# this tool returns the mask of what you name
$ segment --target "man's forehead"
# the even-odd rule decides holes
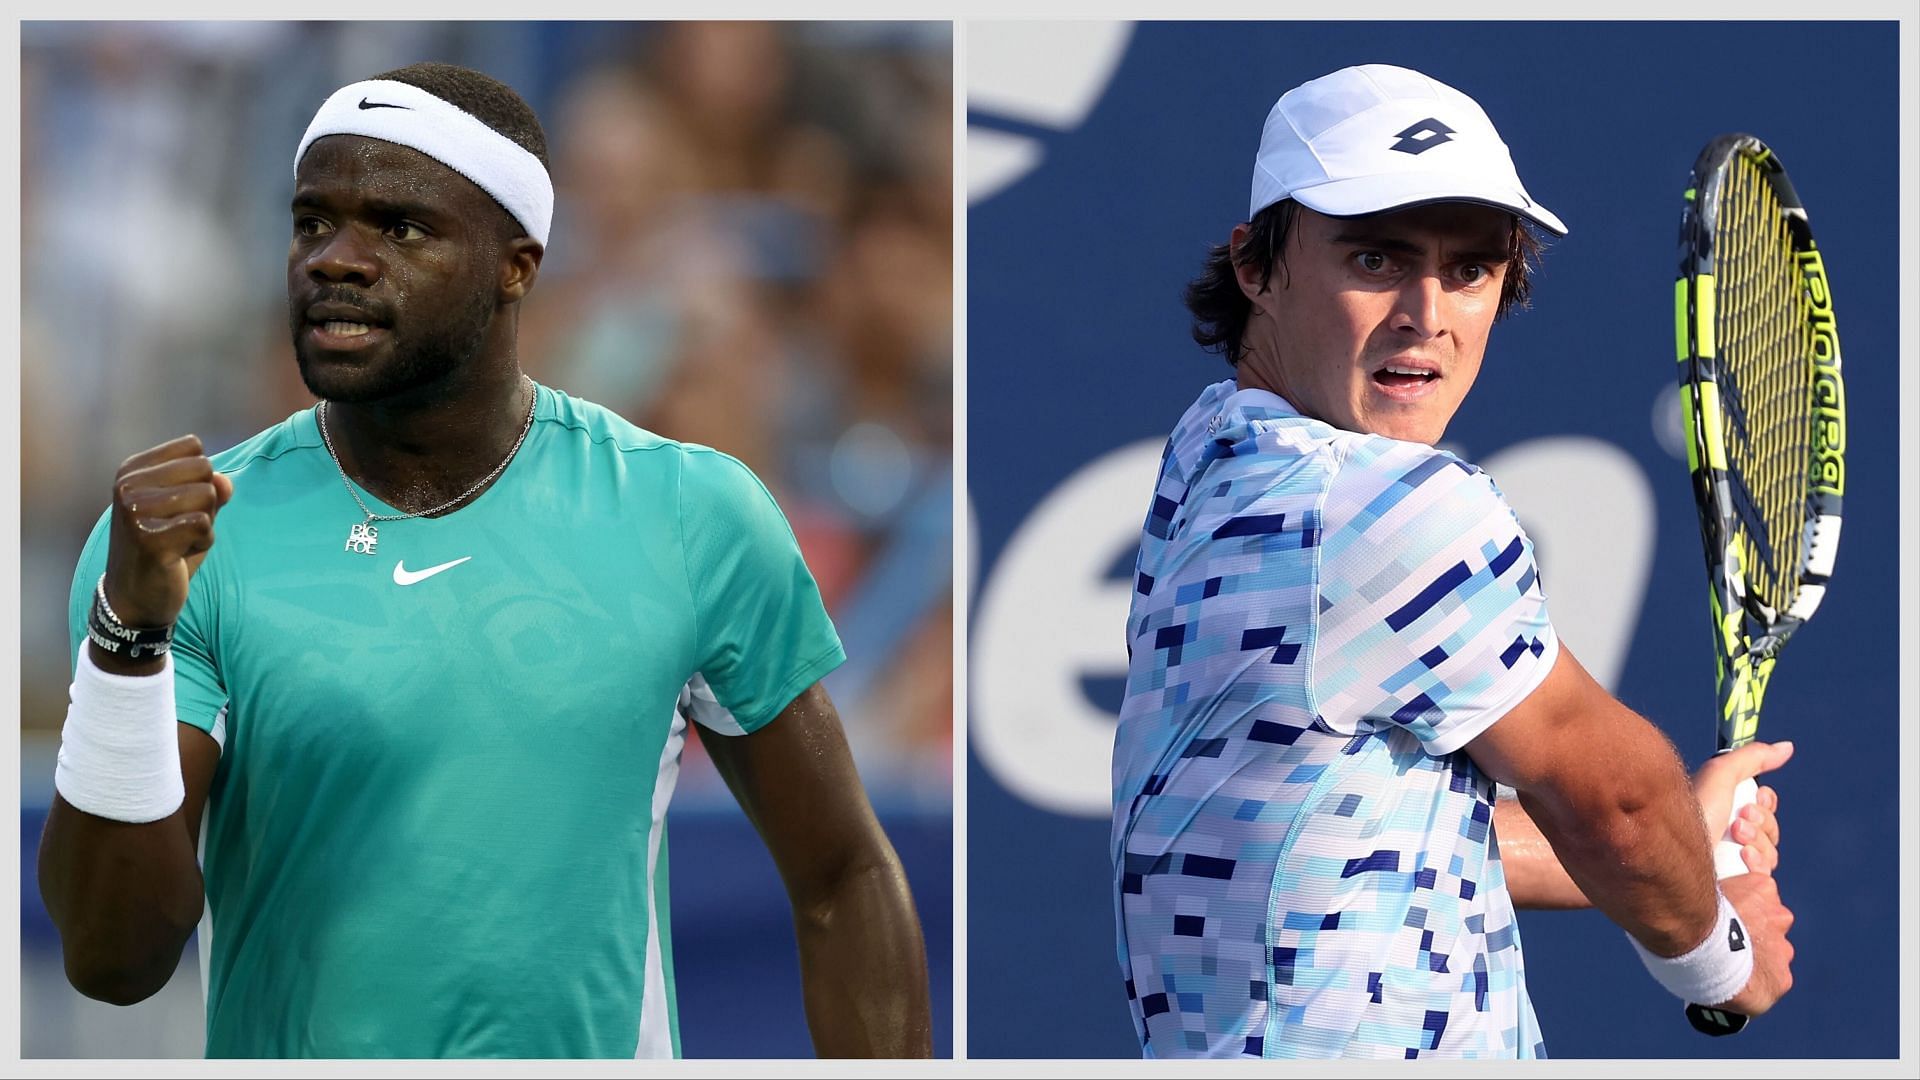
[[[492,197],[459,172],[415,148],[367,136],[340,134],[315,139],[296,168],[296,193],[343,186],[391,193],[403,191],[414,199],[423,199],[442,204],[450,211],[473,209],[468,205],[474,198],[491,205]]]
[[[1401,208],[1376,214],[1335,218],[1306,210],[1322,221],[1322,229],[1328,237],[1395,237],[1436,236],[1455,242],[1484,242],[1503,249],[1518,223],[1510,211],[1473,202],[1449,200]]]

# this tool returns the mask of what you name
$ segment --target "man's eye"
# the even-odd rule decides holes
[[[1490,268],[1483,264],[1468,264],[1461,267],[1460,274],[1462,280],[1468,284],[1478,283],[1486,279],[1490,273]]]
[[[1370,272],[1378,272],[1386,268],[1387,258],[1381,252],[1363,252],[1356,256],[1359,265],[1364,269]]]
[[[319,235],[325,230],[325,223],[319,218],[309,215],[305,215],[295,218],[295,230],[298,235],[310,237]]]
[[[387,232],[397,240],[416,240],[425,238],[427,234],[423,228],[413,223],[402,221],[389,226]]]

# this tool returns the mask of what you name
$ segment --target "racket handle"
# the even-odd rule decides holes
[[[1742,845],[1733,839],[1732,826],[1739,816],[1741,810],[1757,801],[1757,782],[1752,778],[1745,778],[1736,786],[1731,813],[1722,835],[1714,846],[1714,860],[1717,879],[1723,879],[1744,874],[1749,872],[1741,855]]]
[[[1736,786],[1733,804],[1725,830],[1714,846],[1716,878],[1723,879],[1749,872],[1741,855],[1742,845],[1732,838],[1732,826],[1744,807],[1757,801],[1757,781],[1747,777]],[[1696,1030],[1711,1036],[1735,1035],[1747,1026],[1748,1016],[1729,1010],[1690,1003],[1685,1008],[1686,1018]]]
[[[1685,1008],[1686,1017],[1694,1029],[1710,1036],[1723,1036],[1737,1034],[1746,1027],[1749,1019],[1746,1015],[1722,1009],[1689,1003]]]

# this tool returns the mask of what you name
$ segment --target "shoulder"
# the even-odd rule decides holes
[[[1321,513],[1323,590],[1329,594],[1397,592],[1406,583],[1451,581],[1479,566],[1501,573],[1531,547],[1523,527],[1488,473],[1452,454],[1428,446],[1369,436],[1344,440],[1338,466],[1326,489]]]
[[[289,416],[284,420],[227,449],[210,455],[214,468],[233,477],[243,473],[265,471],[273,464],[309,451],[325,455],[325,448],[315,425],[313,409],[304,409]]]
[[[727,453],[698,444],[682,444],[679,502],[683,516],[689,520],[733,529],[758,531],[769,529],[789,537],[791,530],[773,495],[757,475],[745,464]]]
[[[740,500],[771,502],[771,495],[750,468],[733,456],[709,446],[671,439],[635,424],[606,407],[545,386],[535,422],[550,425],[562,438],[574,441],[582,453],[617,455],[626,469],[640,469],[647,475],[671,478],[683,508],[694,509],[705,503],[728,503]]]
[[[1314,499],[1336,469],[1344,434],[1316,420],[1297,415],[1262,417],[1239,416],[1214,429],[1206,440],[1188,451],[1195,459],[1191,464],[1170,464],[1168,473],[1193,486],[1193,502],[1233,516],[1276,497],[1296,501],[1300,498]]]
[[[542,387],[543,402],[536,415],[536,423],[549,425],[563,437],[577,442],[581,447],[618,455],[631,464],[645,461],[676,472],[683,487],[698,488],[705,486],[758,488],[760,483],[748,467],[726,453],[704,445],[676,440],[639,426],[605,406],[547,387]]]
[[[1329,483],[1324,515],[1327,528],[1355,530],[1366,533],[1383,527],[1395,532],[1411,530],[1442,539],[1476,523],[1491,520],[1503,527],[1517,523],[1502,494],[1483,470],[1451,453],[1430,446],[1369,435],[1344,434],[1333,443],[1334,473]]]
[[[609,408],[550,387],[541,386],[535,421],[549,435],[571,440],[581,445],[618,454],[643,454],[663,451],[670,458],[684,445],[636,425]]]

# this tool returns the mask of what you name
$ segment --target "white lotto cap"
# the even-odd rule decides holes
[[[1336,218],[1366,215],[1430,202],[1467,201],[1508,209],[1561,236],[1569,231],[1559,218],[1533,201],[1520,182],[1509,151],[1482,108],[1465,94],[1418,72],[1386,64],[1348,67],[1303,84],[1280,97],[1267,118],[1254,168],[1249,216],[1288,197],[1316,211]]]

